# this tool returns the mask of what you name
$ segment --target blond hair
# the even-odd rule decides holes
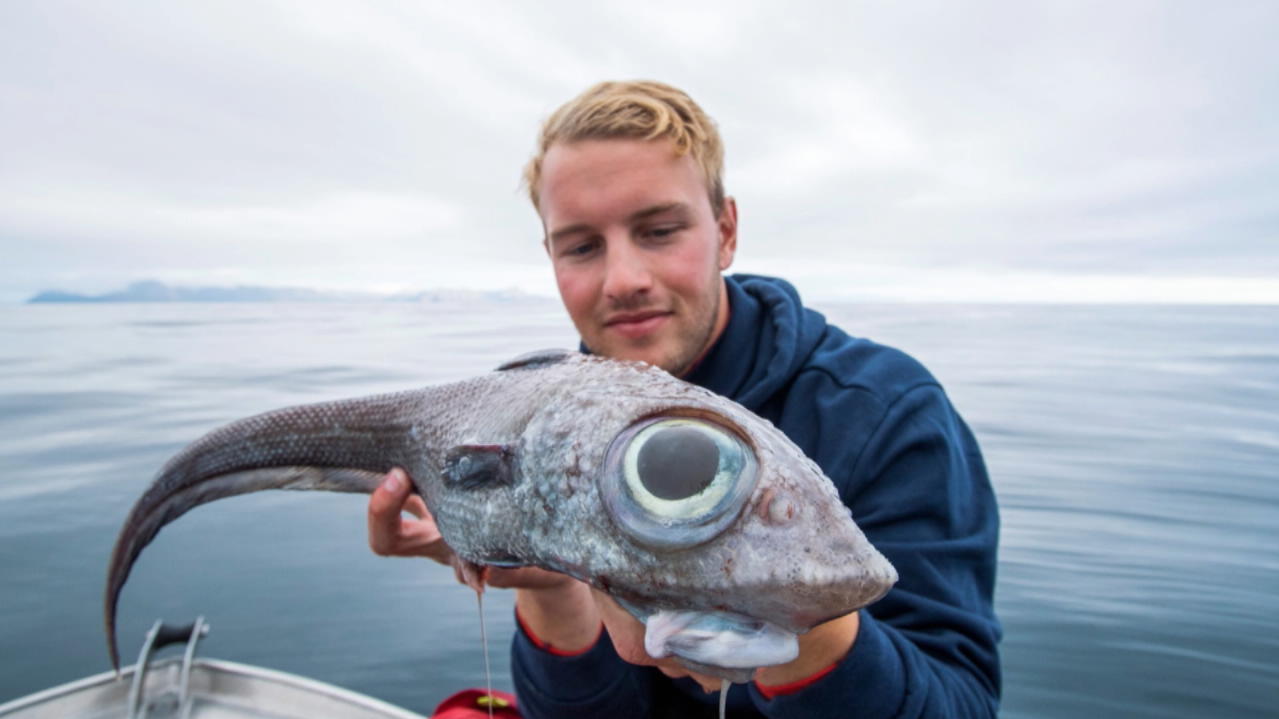
[[[593,86],[555,111],[542,126],[536,152],[525,167],[524,180],[534,207],[539,209],[539,186],[545,154],[556,142],[569,143],[582,140],[620,138],[650,140],[665,138],[670,139],[678,156],[689,154],[702,171],[706,181],[709,200],[717,217],[724,205],[723,170],[723,145],[713,120],[682,90],[654,81],[631,81],[627,82],[602,82]]]

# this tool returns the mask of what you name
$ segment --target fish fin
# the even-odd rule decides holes
[[[471,490],[489,487],[514,484],[513,459],[513,451],[509,445],[459,445],[452,448],[446,453],[442,474],[444,481],[452,487],[464,490]]]
[[[543,349],[525,353],[503,363],[497,367],[495,371],[504,371],[518,369],[534,369],[553,365],[580,354],[574,351],[561,349]]]

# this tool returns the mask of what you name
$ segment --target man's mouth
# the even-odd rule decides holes
[[[618,314],[609,317],[604,324],[606,328],[629,338],[638,338],[653,332],[672,315],[667,311],[647,311],[641,312]]]

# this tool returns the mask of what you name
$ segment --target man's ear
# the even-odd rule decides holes
[[[727,269],[733,262],[737,246],[737,224],[738,220],[735,199],[731,197],[725,197],[724,202],[717,221],[718,238],[719,242],[718,251],[719,269],[722,271]]]

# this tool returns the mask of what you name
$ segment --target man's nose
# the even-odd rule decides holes
[[[652,286],[652,275],[642,254],[628,239],[619,238],[615,240],[610,240],[607,246],[604,287],[604,294],[611,299],[626,300],[649,291]]]

